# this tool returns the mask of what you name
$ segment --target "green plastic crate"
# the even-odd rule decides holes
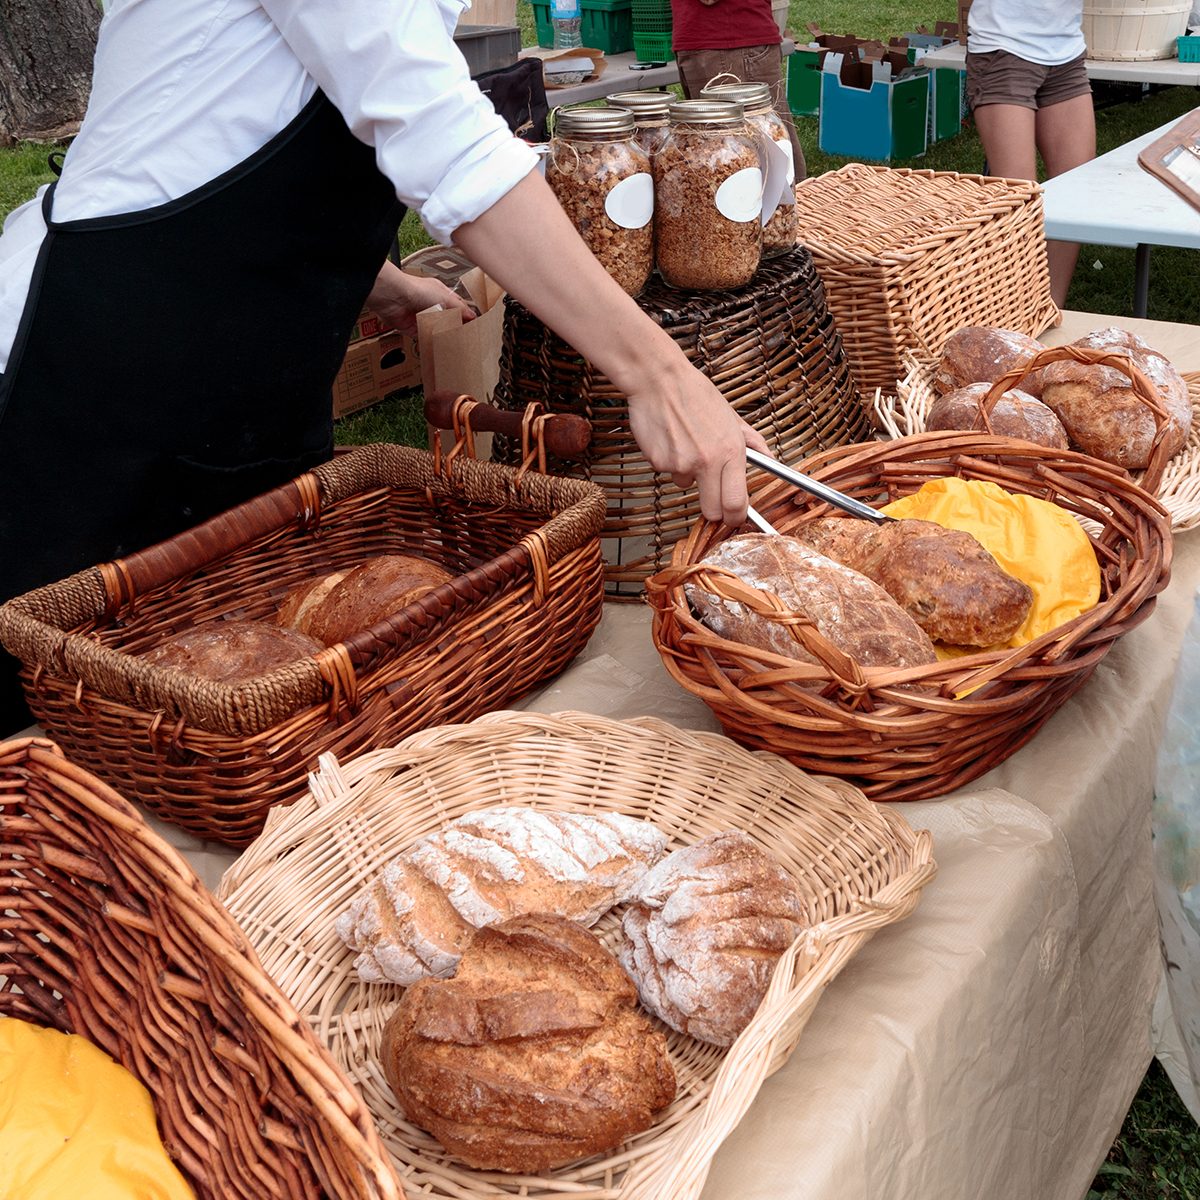
[[[632,7],[633,33],[653,34],[671,33],[673,26],[672,11],[668,0],[631,0]]]
[[[818,114],[820,105],[821,82],[820,61],[821,51],[800,46],[786,59],[786,92],[790,111],[795,116],[814,116]]]
[[[1200,62],[1200,35],[1182,35],[1177,38],[1177,45],[1178,57],[1181,62]]]
[[[671,33],[643,33],[635,30],[633,34],[634,47],[636,60],[640,62],[668,62],[674,60],[675,56],[671,46],[672,38]]]
[[[581,0],[581,38],[584,46],[610,54],[624,53],[633,48],[633,30],[631,0]],[[549,3],[542,4],[532,3],[538,45],[543,48],[553,48],[553,28],[550,14],[551,8]]]

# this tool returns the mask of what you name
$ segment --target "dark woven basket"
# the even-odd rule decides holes
[[[27,701],[39,723],[79,762],[159,815],[205,837],[244,846],[260,831],[268,809],[304,794],[307,773],[326,750],[344,757],[392,743],[423,727],[467,719],[510,702],[562,669],[584,645],[600,618],[603,598],[599,541],[604,498],[589,484],[462,458],[443,463],[424,450],[372,444],[157,546],[26,594],[0,606],[0,642],[20,660]],[[189,626],[227,616],[269,621],[288,590],[311,578],[386,553],[417,553],[443,564],[455,577],[371,628],[312,656],[241,683],[218,683],[146,663],[140,654]]]
[[[137,1076],[152,1097],[164,1144],[200,1200],[404,1200],[368,1110],[309,1027],[265,973],[238,925],[211,896],[180,856],[148,827],[133,807],[43,739],[0,743],[0,1014],[84,1036]],[[0,1162],[0,1194],[8,1195],[4,1168]]]
[[[686,292],[671,288],[655,277],[637,303],[667,331],[745,420],[762,433],[776,456],[790,462],[819,451],[869,438],[873,429],[853,383],[840,338],[827,309],[822,285],[808,250],[800,249],[763,264],[751,285],[729,292]],[[700,515],[697,493],[678,489],[669,478],[654,472],[632,438],[624,396],[605,377],[521,305],[510,299],[506,303],[503,350],[494,404],[517,411],[536,400],[552,413],[569,412],[584,416],[592,424],[592,442],[582,460],[554,464],[551,469],[590,479],[605,491],[608,507],[603,533],[609,597],[640,597],[644,580],[669,561],[671,548]],[[501,461],[516,462],[521,449],[513,440],[497,439],[492,453]]]

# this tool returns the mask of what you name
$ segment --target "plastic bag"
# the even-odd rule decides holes
[[[1152,819],[1156,895],[1167,986],[1174,1022],[1183,1053],[1163,1064],[1192,1115],[1200,1120],[1200,854],[1200,596],[1198,592],[1177,668],[1174,688],[1158,756]]]

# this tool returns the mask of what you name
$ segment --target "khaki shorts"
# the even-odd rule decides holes
[[[1054,105],[1092,92],[1082,56],[1067,63],[1049,67],[1032,63],[1004,50],[980,54],[968,53],[966,57],[968,99],[972,109],[993,104],[1009,104],[1036,110]]]

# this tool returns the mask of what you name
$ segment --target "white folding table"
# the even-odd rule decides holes
[[[1200,86],[1200,62],[1182,62],[1174,58],[1158,60],[1124,61],[1085,60],[1085,66],[1090,79],[1100,81],[1164,85]],[[958,43],[928,51],[922,63],[931,68],[950,68],[965,71],[966,47]]]

